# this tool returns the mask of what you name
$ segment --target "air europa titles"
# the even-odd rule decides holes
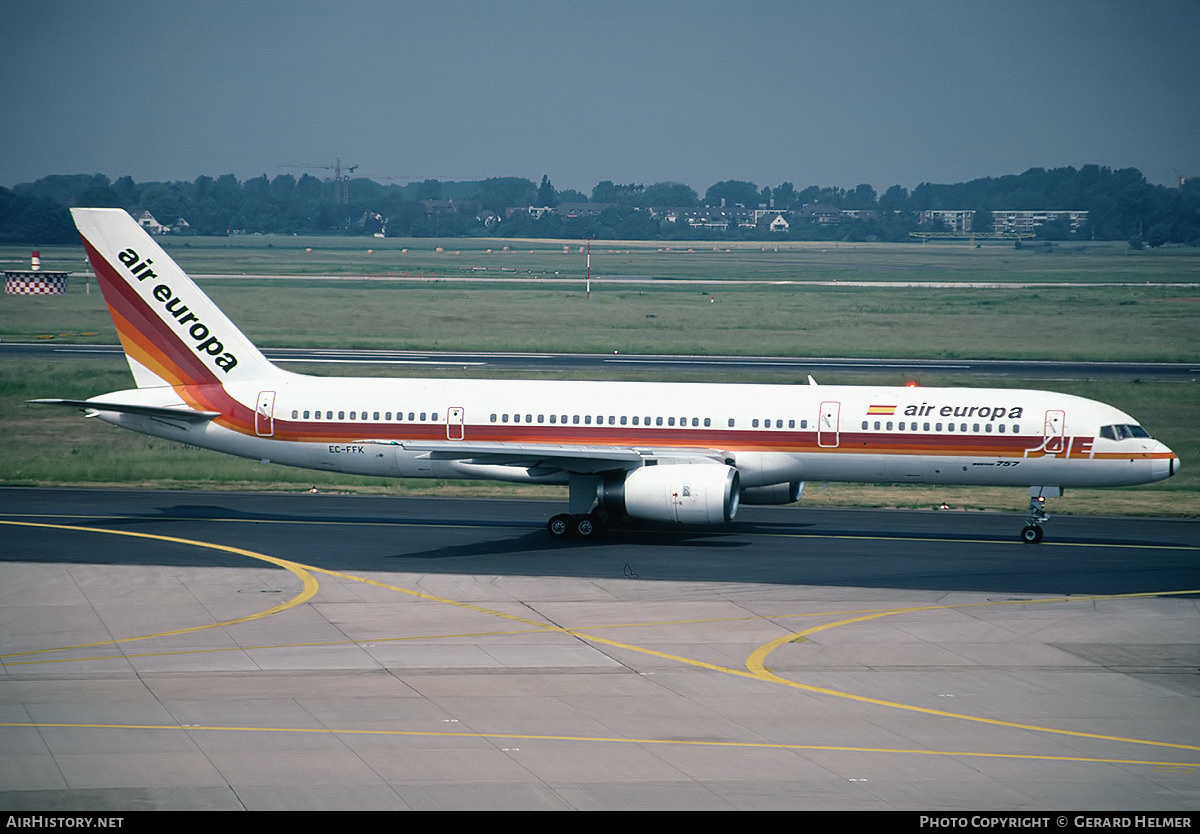
[[[209,327],[200,320],[165,283],[157,283],[151,290],[152,297],[161,303],[187,335],[196,342],[195,349],[199,352],[213,356],[215,365],[227,373],[237,365],[237,359],[232,353],[226,352],[223,343],[210,333]],[[153,260],[144,260],[132,249],[126,249],[118,254],[118,258],[139,281],[158,277],[152,268]]]
[[[928,416],[987,419],[993,420],[1016,419],[1022,417],[1024,407],[1016,406],[954,406],[946,405],[940,406],[923,403],[919,405],[907,405],[902,413],[907,417]]]

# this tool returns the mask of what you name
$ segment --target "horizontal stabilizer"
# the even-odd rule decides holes
[[[182,407],[168,407],[102,402],[91,400],[61,399],[36,399],[25,401],[32,404],[56,405],[73,407],[92,412],[104,412],[127,413],[142,416],[197,422],[203,422],[219,416],[221,412],[203,411]]]

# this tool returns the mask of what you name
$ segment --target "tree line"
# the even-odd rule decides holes
[[[136,216],[149,211],[159,223],[194,234],[384,234],[390,237],[470,236],[623,239],[758,239],[898,241],[921,229],[921,211],[974,209],[977,230],[994,210],[1087,210],[1087,223],[1077,231],[1051,222],[1037,232],[1044,239],[1129,240],[1133,245],[1200,244],[1200,178],[1169,187],[1149,183],[1139,170],[1086,165],[1051,169],[1034,168],[1020,174],[949,184],[922,183],[911,190],[895,184],[880,193],[866,183],[850,188],[793,185],[790,181],[764,187],[748,181],[726,180],[713,184],[702,195],[683,183],[622,184],[602,180],[587,194],[571,189],[558,191],[545,175],[538,184],[524,177],[499,177],[467,182],[428,180],[401,185],[377,183],[365,177],[336,183],[306,174],[240,179],[231,174],[188,181],[137,183],[127,175],[114,181],[103,175],[53,175],[0,192],[0,243],[71,243],[77,238],[67,210],[71,206],[122,207]],[[693,227],[686,217],[706,207],[730,211],[772,209],[785,213],[791,225],[782,233],[736,220],[726,229]],[[814,220],[813,207],[824,210],[822,221]],[[520,211],[531,206],[563,211]],[[570,211],[579,204],[589,204],[585,210]]]

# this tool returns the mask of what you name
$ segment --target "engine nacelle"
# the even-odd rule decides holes
[[[733,467],[717,464],[673,464],[641,467],[624,475],[606,479],[598,492],[602,506],[642,519],[683,523],[718,524],[731,520],[736,514],[740,498],[739,474]]]
[[[741,503],[749,505],[777,505],[790,504],[798,501],[803,493],[805,482],[801,481],[787,482],[759,487],[747,487],[741,490]]]

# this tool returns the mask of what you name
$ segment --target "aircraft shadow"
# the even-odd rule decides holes
[[[550,502],[285,495],[26,490],[5,490],[4,519],[16,520],[26,511],[31,522],[54,522],[38,499],[50,496],[63,514],[62,525],[132,532],[222,544],[338,571],[391,571],[473,575],[620,578],[658,581],[754,583],[1033,594],[1098,594],[1200,589],[1200,562],[1194,542],[1200,541],[1200,522],[1184,520],[1053,518],[1043,545],[1022,545],[1015,539],[1021,516],[1010,514],[746,507],[735,522],[716,528],[645,523],[605,531],[593,539],[552,539],[543,524],[560,507]],[[238,554],[176,542],[5,525],[0,528],[0,560],[98,564],[260,567],[261,563]]]

